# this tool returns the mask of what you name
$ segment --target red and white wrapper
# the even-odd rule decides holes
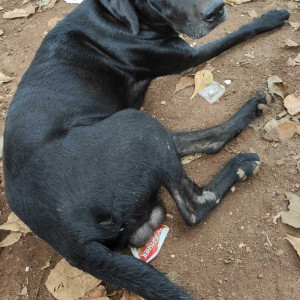
[[[162,225],[155,230],[153,235],[149,241],[146,245],[140,248],[129,247],[131,251],[134,256],[135,257],[148,263],[149,262],[157,256],[166,238],[170,228],[164,225]]]

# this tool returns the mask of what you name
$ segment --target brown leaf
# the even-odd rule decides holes
[[[0,248],[5,247],[11,246],[12,245],[19,241],[20,237],[21,239],[22,233],[20,232],[11,232],[5,239],[0,242]]]
[[[0,83],[6,83],[11,81],[12,79],[13,81],[13,78],[5,75],[4,74],[0,72]]]
[[[81,297],[101,283],[101,281],[88,274],[87,274],[80,270],[69,265],[66,260],[62,259],[55,267],[50,273],[48,278],[45,284],[50,293],[58,300],[73,300],[77,299]]]
[[[283,99],[284,98],[284,94],[287,92],[288,88],[288,87],[279,77],[275,75],[268,78],[267,83],[268,83],[268,87],[269,91],[273,94],[275,94],[279,96]]]
[[[287,224],[295,228],[300,228],[300,197],[290,192],[287,192],[285,193],[290,203],[289,208],[288,206],[289,211],[284,211],[280,212],[281,220],[282,218],[282,223]]]
[[[272,141],[277,141],[291,139],[297,131],[297,124],[291,121],[287,118],[283,118],[279,120],[271,119],[264,127],[264,131],[265,129],[266,133],[263,137],[267,140]]]
[[[295,31],[299,29],[300,27],[300,22],[289,22],[289,23],[291,26]]]
[[[194,79],[190,77],[182,77],[176,85],[176,87],[174,93],[175,94],[180,91],[186,88],[194,85]]]
[[[193,94],[190,99],[193,99],[200,91],[213,82],[213,75],[211,71],[207,70],[203,70],[198,72],[195,74],[194,82],[195,80],[195,89]]]
[[[15,9],[11,11],[6,12],[4,13],[2,18],[5,19],[23,18],[25,17],[26,18],[32,14],[35,13],[35,6],[34,6],[31,4],[28,5],[28,6],[21,9]]]
[[[6,223],[0,225],[0,229],[4,230],[8,230],[16,232],[27,233],[31,232],[31,230],[12,212],[11,213],[8,218]]]
[[[300,112],[300,95],[299,95],[296,93],[295,93],[288,96],[284,99],[284,105],[287,109],[289,114],[291,114],[293,116]]]
[[[286,39],[285,42],[285,46],[292,48],[298,47],[300,45],[298,43],[290,39]]]
[[[300,238],[295,237],[287,234],[287,235],[286,239],[292,244],[294,248],[297,252],[300,257]]]
[[[146,300],[140,296],[133,293],[134,292],[124,291],[122,298],[119,300]]]
[[[49,20],[48,23],[48,30],[50,30],[55,27],[57,23],[62,19],[60,18],[53,18]]]

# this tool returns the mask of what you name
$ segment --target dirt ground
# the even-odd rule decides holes
[[[292,157],[300,152],[300,139],[298,135],[291,140],[277,143],[263,140],[263,129],[257,131],[249,127],[218,154],[200,158],[185,167],[188,174],[199,185],[207,183],[228,160],[240,152],[248,152],[253,149],[261,156],[262,164],[259,174],[254,178],[237,185],[235,192],[230,192],[217,209],[201,224],[193,228],[188,228],[184,223],[173,201],[167,192],[163,189],[161,196],[169,214],[173,216],[164,223],[171,228],[161,252],[152,264],[165,273],[197,299],[243,299],[247,300],[274,299],[300,299],[300,260],[293,248],[284,238],[286,233],[300,237],[300,231],[279,222],[276,226],[271,219],[279,212],[287,208],[285,192],[290,191],[300,195],[299,171],[296,166],[298,162]],[[277,75],[290,85],[290,92],[300,91],[300,67],[289,68],[286,63],[290,56],[294,57],[298,50],[284,48],[284,42],[287,37],[300,43],[300,31],[295,31],[287,24],[282,29],[267,33],[240,45],[221,55],[212,61],[215,80],[221,83],[227,79],[232,80],[232,84],[226,87],[226,94],[216,103],[211,105],[199,96],[190,101],[192,87],[173,95],[179,75],[159,78],[153,82],[149,89],[144,107],[146,112],[157,118],[168,128],[174,130],[190,130],[212,126],[222,122],[229,117],[256,91],[265,87],[267,78],[271,75]],[[21,5],[22,1],[0,0],[1,11],[0,28],[4,32],[0,39],[0,72],[16,77],[12,82],[0,85],[0,119],[3,132],[5,114],[20,79],[30,63],[47,29],[49,19],[63,16],[75,7],[60,0],[53,9],[40,13],[36,13],[27,19],[2,20],[2,14]],[[0,249],[0,300],[31,299],[49,300],[54,299],[43,285],[50,271],[60,259],[59,255],[52,250],[48,245],[30,232],[21,238],[19,242],[9,247]],[[296,10],[296,1],[257,0],[237,7],[228,6],[228,21],[197,43],[198,44],[218,38],[252,20],[248,12],[254,9],[259,15],[272,8],[286,8],[292,11],[291,21],[300,21],[300,10]],[[5,222],[10,211],[5,200],[5,191],[2,185],[0,204],[0,224]],[[285,108],[279,99],[262,119],[264,123],[273,118]],[[20,291],[25,284],[28,288],[28,296],[21,296]],[[40,270],[48,261],[52,262],[50,268]],[[255,55],[254,60],[244,56],[247,52]],[[8,234],[0,231],[0,241]],[[238,247],[243,243],[249,247],[247,252],[245,247]],[[284,163],[279,166],[275,163],[281,159]],[[238,64],[238,62],[250,62],[246,64]]]

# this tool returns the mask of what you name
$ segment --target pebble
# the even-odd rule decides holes
[[[284,163],[284,161],[280,160],[278,160],[275,162],[277,166],[282,166]]]

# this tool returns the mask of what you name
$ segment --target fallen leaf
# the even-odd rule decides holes
[[[28,3],[29,3],[30,0],[23,0],[22,4],[20,5],[22,6]]]
[[[272,119],[263,127],[266,132],[266,134],[262,136],[267,140],[272,141],[277,141],[291,139],[297,131],[298,129],[296,123],[295,123],[291,121],[287,118],[283,118],[279,120]]]
[[[289,22],[289,23],[291,26],[295,31],[299,29],[300,27],[300,22]]]
[[[5,19],[23,18],[25,17],[26,18],[32,14],[35,13],[35,8],[32,4],[28,5],[28,6],[21,9],[15,9],[11,11],[6,12],[4,13],[2,18]]]
[[[286,39],[285,42],[285,46],[292,48],[298,47],[300,45],[298,43],[290,39]]]
[[[289,208],[288,206],[289,211],[284,211],[280,212],[282,223],[287,224],[295,228],[300,228],[300,197],[290,192],[287,192],[285,193],[290,203]]]
[[[4,74],[0,72],[0,83],[6,83],[11,81],[12,79],[13,81],[13,78],[5,75]]]
[[[296,93],[295,93],[288,96],[284,99],[284,105],[287,109],[289,114],[293,116],[300,112],[300,95]]]
[[[119,300],[144,300],[144,298],[141,298],[143,297],[137,295],[132,292],[126,291],[124,291],[122,298]]]
[[[252,10],[248,12],[249,16],[253,18],[257,18],[258,16],[257,12],[254,10]]]
[[[283,99],[284,98],[284,94],[287,92],[288,88],[288,87],[279,77],[275,75],[268,78],[267,83],[268,83],[268,87],[269,91],[273,94],[275,94],[279,96]]]
[[[176,85],[176,87],[174,93],[174,94],[186,88],[194,85],[194,79],[190,77],[185,77],[187,76],[183,77],[182,77]]]
[[[286,122],[283,123],[278,125],[277,128],[280,140],[287,140],[292,139],[295,134],[297,131],[297,126],[295,123],[286,121],[288,122]]]
[[[195,74],[194,82],[195,80],[195,89],[193,94],[190,99],[193,99],[200,91],[213,82],[213,75],[211,71],[207,70],[203,70],[198,72]]]
[[[5,239],[0,242],[0,248],[5,247],[11,246],[12,245],[19,241],[20,237],[21,239],[22,233],[20,232],[11,232]]]
[[[287,234],[287,235],[286,239],[292,244],[294,248],[297,252],[300,257],[300,238],[295,237]]]
[[[224,4],[225,3],[232,5],[237,5],[252,1],[253,0],[224,0]]]
[[[191,155],[183,157],[181,161],[182,163],[182,165],[188,164],[197,159],[203,156],[203,154],[193,154],[195,155]]]
[[[101,283],[101,280],[97,279],[90,275],[76,268],[69,265],[66,260],[62,259],[51,271],[47,280],[45,284],[50,293],[58,300],[74,300],[79,298],[83,296],[94,288]]]
[[[53,18],[49,20],[48,23],[48,30],[50,30],[55,27],[58,22],[61,21],[61,18]]]
[[[11,213],[8,218],[6,223],[0,225],[0,229],[4,230],[8,230],[16,232],[27,233],[31,232],[31,230],[12,212]]]

